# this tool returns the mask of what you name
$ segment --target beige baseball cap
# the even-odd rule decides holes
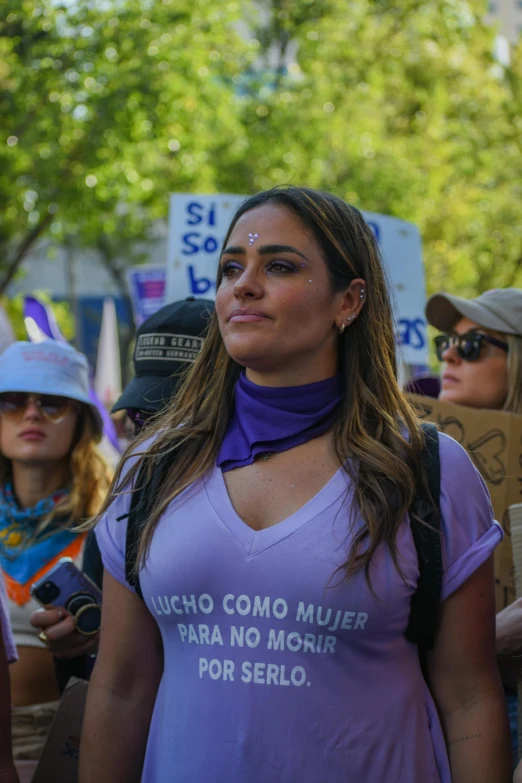
[[[461,317],[467,317],[484,328],[508,334],[522,336],[522,289],[510,288],[503,289],[492,289],[471,300],[443,293],[437,293],[428,300],[426,308],[426,318],[431,325],[444,332],[450,332]]]

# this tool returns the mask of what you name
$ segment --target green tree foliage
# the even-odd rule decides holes
[[[144,239],[153,220],[166,212],[166,195],[174,182],[177,189],[216,189],[216,171],[234,151],[232,140],[240,141],[243,131],[229,103],[234,79],[248,58],[248,46],[234,26],[238,8],[211,0],[133,0],[59,4],[52,0],[6,0],[0,22],[0,110],[5,128],[0,146],[0,273],[4,273],[0,292],[36,239],[49,232],[55,239],[101,248],[107,257],[128,253],[137,238]]]
[[[357,0],[349,4],[328,0],[295,3],[290,0],[273,0],[264,6],[269,19],[260,33],[269,29],[283,52],[288,38],[298,41],[296,63],[274,92],[262,88],[247,109],[253,125],[262,123],[264,132],[251,132],[252,158],[261,164],[252,174],[258,188],[280,181],[298,181],[331,190],[365,209],[396,215],[419,224],[423,238],[429,289],[453,288],[465,294],[506,285],[522,285],[522,81],[522,47],[511,52],[511,67],[503,68],[493,57],[496,31],[482,22],[486,4],[452,0]]]
[[[8,0],[0,27],[0,111],[8,123],[0,147],[0,198],[6,206],[0,219],[0,291],[35,239],[44,234],[98,249],[116,276],[118,259],[132,260],[136,239],[146,239],[155,218],[166,216],[169,191],[227,191],[247,193],[285,181],[329,189],[364,209],[392,214],[417,223],[422,231],[430,290],[453,288],[466,295],[494,286],[522,285],[522,86],[522,46],[512,50],[510,66],[504,67],[493,56],[496,31],[485,25],[483,0],[296,0],[258,0],[249,4],[216,0],[122,0],[62,5],[50,0]]]

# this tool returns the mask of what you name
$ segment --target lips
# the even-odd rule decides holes
[[[29,441],[39,441],[43,440],[46,436],[44,432],[34,429],[30,429],[22,432],[19,436],[21,439]]]
[[[256,310],[249,308],[235,309],[229,318],[229,322],[244,323],[266,320],[269,317],[261,311]]]
[[[442,384],[455,384],[460,382],[459,379],[454,376],[450,374],[444,374],[442,378]]]

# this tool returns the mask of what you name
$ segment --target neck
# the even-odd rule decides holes
[[[297,370],[293,368],[266,371],[253,369],[247,367],[245,371],[246,378],[251,382],[259,386],[272,387],[295,387],[314,383],[326,380],[333,377],[337,374],[337,368],[336,363],[332,363],[327,366],[313,367],[304,367]]]
[[[12,465],[12,474],[13,488],[20,505],[24,508],[30,508],[43,499],[65,486],[68,482],[68,462],[53,463],[42,465],[30,465],[13,460]]]

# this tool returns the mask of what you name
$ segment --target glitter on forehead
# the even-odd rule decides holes
[[[249,245],[252,246],[256,240],[257,239],[259,238],[259,234],[257,233],[249,233],[248,235],[249,241]]]

